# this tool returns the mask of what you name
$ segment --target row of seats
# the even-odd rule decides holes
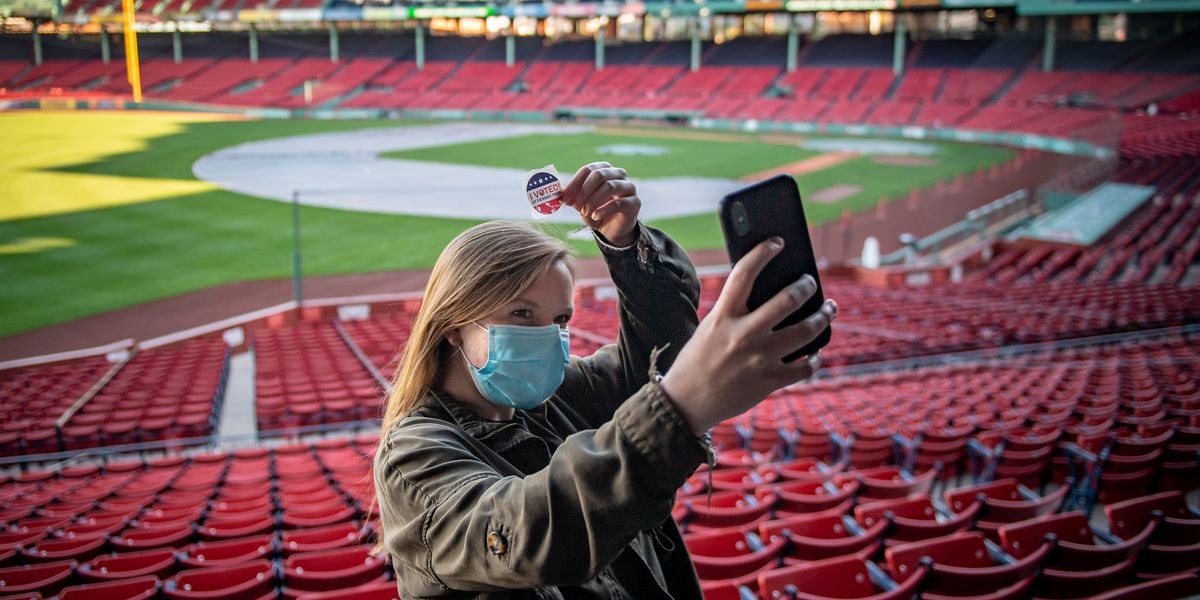
[[[1004,249],[982,268],[968,276],[969,281],[1003,285],[1056,283],[1119,284],[1140,284],[1195,287],[1200,280],[1200,168],[1195,161],[1197,154],[1185,157],[1128,162],[1120,168],[1117,178],[1134,183],[1155,185],[1159,191],[1152,199],[1132,214],[1105,242],[1083,249],[1071,246],[1011,246]]]
[[[379,418],[381,389],[378,381],[353,352],[331,322],[303,322],[286,328],[258,331],[253,336],[256,365],[256,412],[259,430],[274,430],[320,424]]]
[[[938,285],[930,287],[882,289],[845,278],[823,277],[825,296],[837,299],[841,308],[832,344],[822,351],[823,364],[832,366],[864,363],[1108,333],[1126,331],[1133,327],[1180,325],[1195,321],[1200,315],[1200,302],[1190,290],[1168,285],[1145,286],[1128,283],[1117,285],[1104,283],[1039,285],[1025,283],[997,288],[982,276],[961,285]],[[578,303],[573,323],[607,340],[615,340],[619,328],[615,301],[584,300]],[[721,276],[706,277],[715,290],[724,282]],[[702,316],[712,303],[701,303]]]
[[[1070,133],[1083,122],[1105,118],[1104,112],[1085,110],[1047,111],[1047,106],[1060,103],[1064,96],[1098,98],[1097,104],[1136,107],[1196,90],[1200,79],[1193,76],[1095,73],[1016,73],[1010,70],[913,69],[896,82],[888,68],[803,67],[787,74],[780,67],[709,67],[693,73],[681,66],[613,65],[597,72],[589,63],[519,62],[507,68],[488,62],[428,62],[421,72],[409,61],[394,62],[384,58],[361,58],[334,63],[324,58],[227,60],[189,59],[178,65],[163,59],[147,60],[143,85],[150,97],[229,105],[304,107],[303,83],[310,80],[324,94],[311,100],[317,104],[348,94],[343,108],[428,108],[430,92],[455,109],[544,111],[566,106],[702,112],[711,117],[785,118],[845,123],[864,122],[883,125],[959,125],[998,130],[1016,129],[1038,133]],[[51,60],[0,83],[15,89],[89,89],[119,93],[124,91],[124,67],[119,63],[70,60]],[[983,107],[1015,77],[1018,82],[1000,95],[998,105]],[[775,86],[787,95],[781,98],[763,96]],[[1080,123],[1062,124],[1062,115],[1069,115]],[[505,92],[516,84],[524,93]],[[1047,113],[1058,116],[1034,122]]]
[[[229,365],[229,354],[223,340],[209,337],[190,340],[176,345],[137,352],[131,359],[117,363],[118,369],[109,381],[102,378],[115,366],[102,356],[61,363],[10,370],[0,373],[0,401],[7,407],[0,423],[0,456],[81,450],[103,446],[207,436],[214,434],[224,396]],[[58,421],[93,388],[100,386],[60,427]]]
[[[825,364],[833,366],[865,363],[1124,331],[1136,324],[1165,326],[1186,324],[1200,316],[1200,304],[1188,290],[1170,286],[1106,285],[1007,286],[1002,294],[982,276],[974,283],[930,289],[881,289],[832,276],[825,282],[827,295],[837,298],[843,306],[833,344],[822,353]],[[330,323],[312,323],[262,334],[255,348],[262,354],[258,375],[260,429],[270,429],[377,417],[379,393],[375,383]],[[365,319],[341,322],[349,338],[384,377],[391,377],[419,302],[413,300],[403,311]],[[585,356],[618,337],[616,300],[597,299],[595,288],[581,288],[577,294],[577,310],[572,322],[572,353]],[[701,315],[711,308],[725,279],[721,276],[702,277]],[[281,362],[276,348],[280,339],[288,339],[293,358]],[[319,382],[310,363],[329,366]],[[1007,258],[1002,256],[994,264],[1002,268]],[[292,383],[284,385],[282,368]],[[358,382],[347,389],[347,380]]]
[[[716,470],[700,469],[682,488],[673,511],[709,598],[853,597],[903,597],[919,588],[926,597],[1023,597],[1080,598],[1128,584],[1151,587],[1152,580],[1172,582],[1155,589],[1156,598],[1183,597],[1170,590],[1196,588],[1186,577],[1200,562],[1200,514],[1177,492],[1144,493],[1104,506],[1104,521],[1096,527],[1070,503],[1069,486],[1041,494],[1010,478],[937,488],[936,478],[894,467],[855,468],[813,460],[774,461],[762,454],[722,450]],[[32,472],[0,481],[0,593],[14,597],[205,598],[374,598],[396,593],[384,557],[369,554],[371,524],[379,515],[371,502],[370,462],[379,438],[370,435],[306,444]]]
[[[369,544],[378,518],[370,467],[378,437],[369,436],[266,449],[250,449],[25,473],[0,480],[0,596],[49,597],[60,593],[74,597],[103,597],[242,598],[354,598],[356,586],[368,585],[362,593],[386,594],[385,586],[395,592],[385,556],[371,556]],[[331,591],[342,595],[313,595]]]

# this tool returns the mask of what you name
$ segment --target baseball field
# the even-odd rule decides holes
[[[485,219],[525,212],[515,174],[553,162],[565,179],[586,162],[602,160],[625,167],[642,191],[646,217],[692,250],[722,246],[714,210],[722,190],[782,171],[797,176],[812,225],[889,200],[1010,158],[1011,150],[975,145],[847,138],[597,126],[564,128],[384,121],[253,120],[195,113],[31,112],[0,114],[0,284],[0,336],[234,281],[289,277],[291,273],[292,225],[288,166],[300,157],[330,168],[312,175],[325,187],[345,193],[310,193],[301,198],[300,225],[305,275],[429,268],[446,241],[464,228]],[[470,173],[483,173],[474,188],[438,195],[438,186],[473,180]],[[561,219],[544,226],[563,237],[576,226]],[[240,166],[210,174],[197,163],[208,156],[209,164]],[[595,254],[591,243],[571,240],[581,255]],[[356,134],[373,141],[356,154]],[[441,135],[452,126],[458,137]]]

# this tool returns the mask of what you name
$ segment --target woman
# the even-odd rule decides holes
[[[573,264],[567,246],[524,225],[486,222],[463,233],[445,248],[433,270],[388,400],[374,472],[382,525],[381,545],[391,556],[404,599],[462,597],[615,598],[701,598],[699,584],[671,513],[675,491],[712,453],[705,434],[711,426],[747,410],[775,389],[813,375],[819,364],[817,355],[787,365],[780,359],[815,338],[833,320],[837,306],[829,301],[817,314],[796,325],[771,331],[814,292],[811,278],[801,280],[752,313],[745,309],[751,283],[783,244],[778,239],[765,241],[735,266],[711,315],[697,324],[699,285],[688,256],[663,233],[638,223],[640,201],[624,170],[597,162],[581,168],[564,189],[563,203],[575,208],[594,232],[619,294],[620,340],[587,358],[567,357],[568,325],[572,312]]]

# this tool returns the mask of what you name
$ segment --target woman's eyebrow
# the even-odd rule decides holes
[[[540,308],[540,305],[536,302],[524,297],[518,297],[513,300],[513,303],[521,303],[525,304],[530,305],[535,308]]]

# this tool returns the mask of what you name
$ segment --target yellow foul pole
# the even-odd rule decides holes
[[[132,89],[133,98],[136,103],[142,103],[142,93],[140,75],[140,63],[138,55],[137,35],[134,26],[135,19],[134,6],[134,0],[122,0],[125,50],[127,67],[127,77]]]

